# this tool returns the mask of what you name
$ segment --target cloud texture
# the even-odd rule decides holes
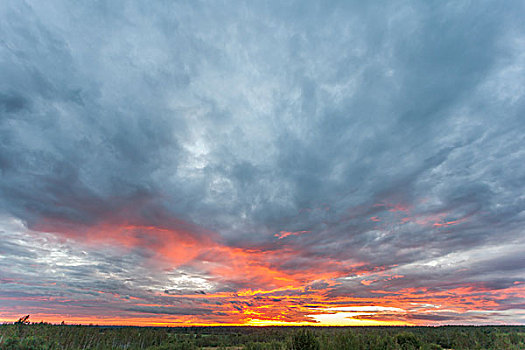
[[[5,1],[0,6],[0,319],[8,321],[28,312],[44,320],[128,324],[260,324],[273,323],[378,324],[525,323],[525,231],[525,33],[521,21],[523,2],[456,1],[433,3],[401,1],[379,3],[347,2],[210,2],[188,1],[146,3],[140,2]]]

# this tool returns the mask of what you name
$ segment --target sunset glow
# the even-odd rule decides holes
[[[352,326],[482,324],[525,324],[525,88],[525,32],[520,15],[525,9],[517,2],[500,9],[496,4],[391,2],[380,5],[363,2],[172,2],[164,3],[129,2],[7,1],[0,3],[0,301],[0,322],[12,322],[29,313],[32,321],[75,324],[168,326],[275,325]]]

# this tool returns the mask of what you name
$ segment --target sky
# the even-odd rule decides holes
[[[135,325],[431,325],[456,324],[525,324],[525,34],[523,1],[154,1],[53,1],[5,0],[0,2],[0,322],[11,322],[28,313],[33,321]]]

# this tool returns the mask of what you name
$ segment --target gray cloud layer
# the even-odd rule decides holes
[[[0,6],[0,211],[3,216],[0,270],[3,274],[15,263],[19,277],[33,274],[16,261],[38,259],[40,253],[12,239],[11,220],[20,219],[28,229],[38,231],[47,223],[71,237],[87,235],[84,229],[111,221],[193,230],[198,237],[214,231],[226,246],[278,250],[285,244],[300,253],[272,264],[285,271],[308,269],[325,260],[363,262],[371,272],[376,266],[405,276],[403,280],[378,281],[394,291],[402,286],[444,288],[473,282],[498,291],[523,280],[525,145],[525,33],[521,21],[523,2],[442,2],[433,4],[407,1],[367,4],[360,2],[237,2],[233,3],[161,2],[146,5],[139,2],[4,1]],[[148,243],[126,259],[109,262],[112,253],[92,255],[98,270],[125,275],[148,259]],[[359,280],[344,280],[329,292],[335,295],[368,294]],[[97,278],[76,265],[63,273],[72,287],[77,273],[96,290]],[[458,265],[429,269],[422,263],[456,257]],[[153,281],[133,282],[133,289],[157,283],[162,291],[164,278],[159,270]],[[276,232],[306,232],[276,240]],[[12,293],[13,285],[0,284],[0,291]],[[100,287],[123,291],[124,285]],[[484,250],[491,252],[481,259],[477,254]]]

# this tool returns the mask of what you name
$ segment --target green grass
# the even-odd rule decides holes
[[[44,350],[65,349],[69,350],[86,349],[121,349],[132,350],[136,349],[163,350],[177,349],[186,350],[198,349],[263,350],[335,350],[342,349],[427,350],[450,349],[525,349],[525,326],[479,326],[409,327],[176,327],[172,328],[152,327],[109,327],[36,324],[12,325],[0,325],[0,350]]]

